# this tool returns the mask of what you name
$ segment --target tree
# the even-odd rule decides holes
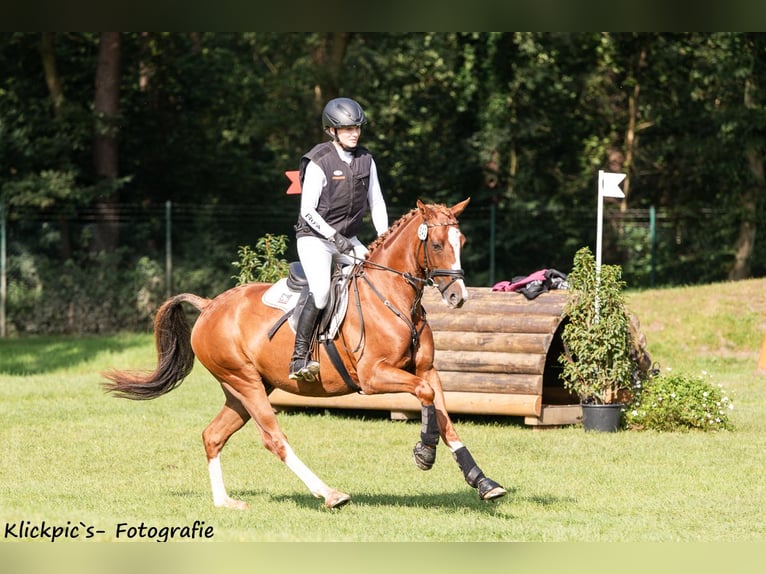
[[[98,215],[94,236],[94,246],[97,251],[113,252],[118,243],[118,192],[119,158],[118,149],[121,65],[121,32],[102,32],[100,36],[94,95],[94,165],[97,184],[102,191],[96,202],[96,208]]]
[[[766,80],[763,76],[766,72],[763,60],[766,49],[766,43],[761,35],[749,34],[744,39],[744,50],[745,58],[743,96],[744,112],[746,116],[744,147],[744,152],[751,177],[750,182],[745,184],[741,194],[741,217],[735,249],[734,261],[728,275],[731,280],[745,279],[751,276],[751,268],[750,261],[754,250],[759,209],[766,201],[766,178],[764,172],[764,151],[763,129],[764,125],[763,116],[766,111],[760,91],[761,82]]]

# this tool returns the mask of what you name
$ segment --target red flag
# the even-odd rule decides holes
[[[293,171],[286,171],[285,174],[289,179],[291,183],[287,190],[286,194],[290,195],[293,194],[301,194],[301,186],[299,180],[299,173],[298,169]]]

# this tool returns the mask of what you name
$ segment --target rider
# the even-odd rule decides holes
[[[325,105],[322,116],[323,129],[332,140],[317,145],[305,154],[300,160],[301,202],[296,231],[298,255],[309,285],[309,295],[297,323],[294,352],[289,367],[289,379],[315,382],[319,372],[319,364],[311,358],[311,340],[316,321],[328,302],[333,261],[350,252],[357,258],[364,258],[368,251],[355,235],[362,229],[364,216],[369,208],[373,225],[378,236],[388,229],[388,213],[379,183],[375,161],[367,149],[358,145],[362,126],[367,120],[362,107],[353,99],[342,97],[331,100]]]

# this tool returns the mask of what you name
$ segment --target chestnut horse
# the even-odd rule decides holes
[[[153,373],[106,372],[105,389],[128,399],[152,399],[172,390],[192,371],[195,355],[220,383],[226,400],[223,408],[202,433],[215,507],[247,508],[246,502],[230,498],[224,485],[220,459],[221,451],[228,439],[252,417],[259,430],[265,447],[289,467],[317,498],[323,498],[326,508],[337,508],[350,500],[350,496],[328,486],[297,457],[280,428],[268,396],[274,388],[305,396],[326,397],[359,392],[366,395],[406,392],[415,396],[421,404],[421,434],[413,452],[416,464],[425,471],[433,466],[440,437],[451,451],[469,485],[477,489],[480,499],[489,500],[505,496],[506,489],[485,476],[461,441],[448,414],[441,382],[434,365],[434,341],[421,301],[425,286],[436,285],[448,307],[459,308],[468,297],[459,256],[465,240],[456,220],[471,198],[450,207],[417,201],[417,207],[402,217],[370,245],[367,258],[354,266],[349,284],[349,306],[336,338],[346,378],[339,373],[325,347],[314,351],[320,363],[319,381],[309,383],[288,379],[288,367],[294,340],[292,330],[285,325],[274,330],[284,312],[263,304],[262,297],[272,284],[254,283],[237,286],[210,300],[187,292],[166,300],[155,315],[155,334],[158,363]],[[200,311],[191,333],[181,303],[189,303]]]

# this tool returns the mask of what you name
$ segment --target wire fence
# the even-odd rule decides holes
[[[211,297],[235,285],[238,247],[255,244],[265,234],[288,236],[287,261],[296,259],[293,234],[297,201],[294,210],[274,205],[185,204],[168,202],[163,204],[135,203],[118,205],[107,214],[95,208],[72,209],[66,208],[0,207],[0,337],[39,333],[95,333],[150,329],[154,311],[165,298],[175,293],[188,291]],[[733,240],[723,222],[732,214],[714,210],[686,213],[649,209],[634,209],[624,212],[611,208],[607,213],[604,263],[619,263],[630,286],[647,287],[663,284],[700,282],[725,276],[726,265],[730,263]],[[468,237],[463,263],[469,285],[486,286],[549,266],[568,272],[574,252],[583,245],[595,245],[595,209],[566,214],[567,228],[578,230],[579,235],[564,234],[561,214],[543,211],[502,213],[492,205],[474,205],[461,216],[461,226]],[[92,247],[101,225],[111,227],[119,247],[112,252],[99,252]],[[391,222],[410,210],[388,206]],[[361,235],[359,239],[370,241],[374,238]],[[758,261],[766,259],[761,250]]]

